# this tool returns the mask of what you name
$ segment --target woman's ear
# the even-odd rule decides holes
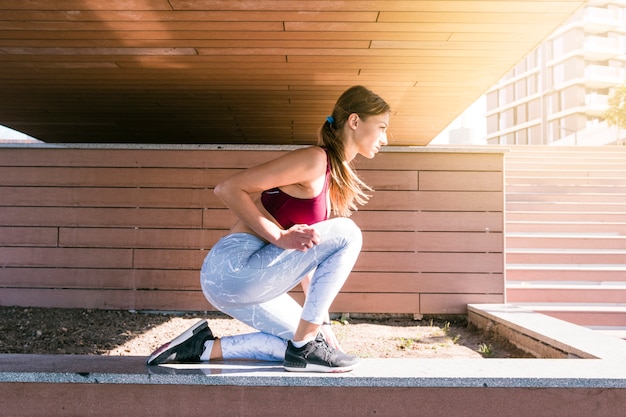
[[[359,117],[358,114],[354,113],[350,114],[347,120],[348,122],[348,126],[353,130],[355,130],[358,126],[359,121]]]

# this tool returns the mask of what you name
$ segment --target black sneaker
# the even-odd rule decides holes
[[[156,365],[173,362],[182,363],[195,363],[200,362],[200,358],[204,351],[206,341],[215,339],[210,329],[206,320],[201,320],[188,329],[183,333],[171,341],[165,344],[151,354],[147,361],[147,365]]]
[[[352,370],[360,364],[358,356],[348,354],[334,348],[330,347],[322,336],[318,334],[318,337],[301,348],[296,348],[289,340],[285,356],[284,369],[293,372],[324,372],[328,373],[347,372]]]

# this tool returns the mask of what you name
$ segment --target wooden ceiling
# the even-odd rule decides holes
[[[299,0],[1,0],[0,11],[0,123],[47,142],[306,144],[315,142],[316,133],[340,93],[351,85],[364,84],[385,98],[393,108],[390,132],[391,145],[425,145],[585,2],[581,0],[542,1],[538,0],[315,1]]]

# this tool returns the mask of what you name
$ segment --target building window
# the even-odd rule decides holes
[[[520,79],[522,80],[518,80],[515,84],[515,96],[517,100],[522,99],[527,96],[527,84],[526,79]]]
[[[524,123],[528,121],[527,118],[527,107],[526,102],[522,104],[518,105],[515,110],[516,112],[515,118],[517,124]]]
[[[487,107],[488,110],[492,110],[497,109],[499,105],[498,101],[499,93],[498,95],[498,90],[494,90],[496,91],[489,92],[486,97]]]
[[[502,136],[503,140],[503,144],[508,145],[514,145],[515,143],[515,135],[512,133]]]
[[[552,78],[553,84],[555,88],[564,83],[566,79],[565,68],[565,67],[562,62],[561,64],[560,64],[555,65],[552,69]]]
[[[541,99],[537,99],[533,100],[528,103],[528,120],[530,121],[537,120],[541,119],[542,113]]]
[[[504,87],[499,90],[499,103],[509,103],[515,100],[514,86],[515,85],[511,83],[504,86]]]
[[[525,129],[521,129],[523,130],[516,131],[515,134],[515,141],[516,145],[527,145],[528,143],[527,130]]]
[[[488,116],[487,116],[486,120],[487,126],[487,132],[488,134],[497,132],[499,130],[498,128],[499,124],[498,123],[499,115],[497,114],[493,114]]]
[[[531,126],[528,130],[528,135],[527,139],[529,144],[532,145],[539,145],[543,143],[542,138],[540,125],[533,125],[535,126]]]
[[[514,108],[510,108],[500,114],[499,125],[499,130],[505,130],[505,129],[513,127],[515,124],[515,110]]]
[[[525,79],[527,86],[526,85],[527,94],[529,95],[536,94],[539,90],[538,79],[539,79],[537,74],[531,74]]]

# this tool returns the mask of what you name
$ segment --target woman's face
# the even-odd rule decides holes
[[[390,113],[384,113],[384,114],[369,116],[364,120],[355,114],[351,115],[356,117],[354,124],[354,141],[357,147],[357,152],[363,156],[370,159],[374,157],[379,151],[382,146],[387,145],[387,137],[386,133],[389,123]]]

